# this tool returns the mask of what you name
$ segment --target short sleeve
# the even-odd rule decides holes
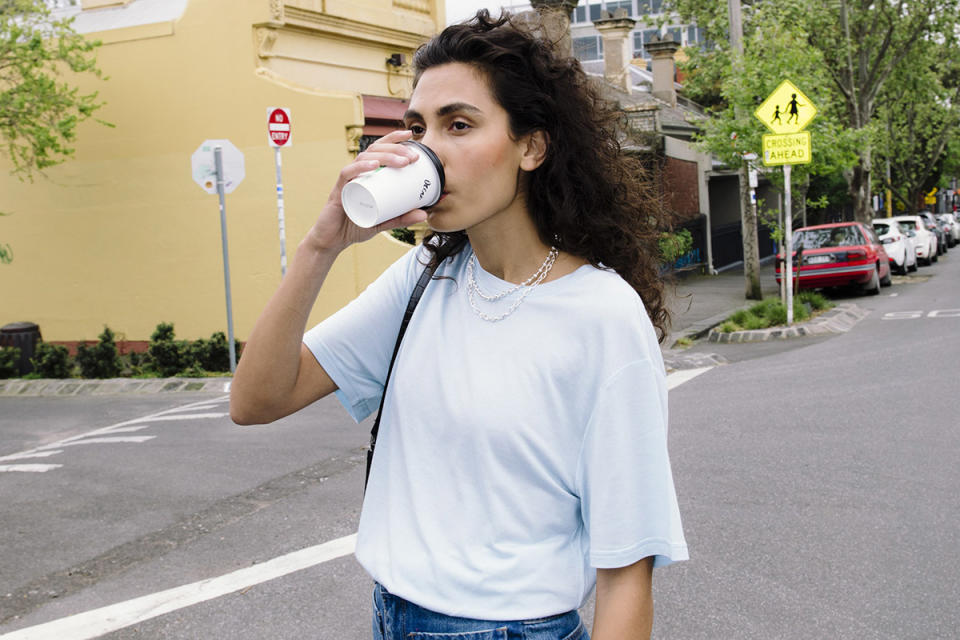
[[[338,387],[336,395],[355,422],[361,422],[378,408],[390,359],[405,309],[422,266],[417,259],[418,249],[413,249],[392,265],[350,303],[308,331],[304,334],[303,342]]]
[[[648,556],[654,556],[654,567],[688,559],[667,447],[667,396],[665,376],[662,369],[645,358],[625,366],[608,379],[597,394],[596,402],[586,432],[577,468],[577,486],[581,501],[581,514],[590,539],[590,564],[597,568],[615,568],[627,566]]]

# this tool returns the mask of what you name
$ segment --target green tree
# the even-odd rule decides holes
[[[63,78],[65,73],[101,75],[94,53],[100,42],[86,39],[72,29],[73,18],[57,19],[44,0],[0,0],[0,135],[4,151],[13,165],[12,173],[23,179],[32,179],[34,173],[62,162],[74,153],[73,145],[78,125],[92,116],[104,104],[97,101],[97,92],[83,94]]]
[[[737,167],[745,154],[761,154],[762,135],[769,132],[754,115],[756,108],[785,79],[791,79],[818,107],[818,115],[807,128],[812,133],[812,163],[793,167],[794,218],[797,223],[803,219],[805,196],[811,177],[835,174],[851,168],[857,161],[856,150],[863,145],[865,136],[844,127],[844,107],[825,68],[821,52],[810,45],[810,36],[805,27],[805,1],[755,2],[743,8],[744,53],[741,61],[734,55],[727,40],[728,20],[726,4],[705,0],[675,0],[674,7],[684,18],[695,20],[714,44],[711,48],[689,51],[689,60],[681,66],[688,76],[683,91],[694,100],[713,105],[700,137],[701,146],[732,168]],[[759,220],[777,233],[779,229],[778,214],[770,215],[760,207]],[[767,168],[764,173],[775,186],[783,188],[783,175],[779,168]]]
[[[956,30],[959,0],[773,0],[755,0],[748,4],[744,1],[745,65],[748,76],[752,65],[763,64],[761,51],[790,46],[790,54],[777,60],[785,61],[802,52],[801,67],[781,66],[779,76],[788,76],[812,98],[822,110],[811,127],[814,137],[814,163],[822,151],[839,152],[827,162],[844,172],[857,220],[868,222],[873,215],[870,201],[877,109],[883,87],[898,68],[912,67],[912,56],[919,43],[949,39]],[[725,3],[712,0],[670,0],[671,6],[685,18],[694,20],[708,31],[708,38],[716,44],[716,50],[693,61],[711,66],[710,70],[692,74],[696,90],[705,91],[712,84],[726,94],[727,101],[741,99],[730,92],[731,77],[724,75],[723,63],[731,64],[726,37]],[[817,168],[816,164],[808,168],[812,174],[822,175],[826,167]],[[806,182],[802,169],[793,173],[801,184]],[[755,145],[749,137],[732,146]],[[830,143],[827,148],[817,146],[817,138]],[[848,163],[850,152],[855,152],[854,163]],[[824,104],[833,117],[825,118]]]
[[[952,37],[942,43],[927,41],[917,47],[909,68],[899,68],[891,76],[881,96],[877,117],[879,123],[875,145],[880,163],[890,165],[890,180],[883,171],[877,172],[884,187],[890,191],[899,208],[908,213],[916,212],[921,195],[939,184],[944,170],[950,163],[948,143],[960,134],[960,60],[949,54],[960,46]]]
[[[45,0],[0,0],[0,152],[7,156],[12,166],[11,173],[20,179],[32,181],[35,174],[62,162],[73,154],[78,125],[91,117],[104,103],[97,101],[97,92],[83,93],[64,77],[68,74],[92,74],[101,78],[101,71],[96,67],[95,50],[101,43],[86,39],[72,29],[73,18],[57,19]],[[10,244],[0,242],[0,264],[9,264],[14,257]],[[102,124],[112,126],[102,120],[94,119]]]
[[[871,199],[876,113],[884,87],[895,71],[908,67],[912,68],[914,55],[924,42],[942,40],[956,31],[959,0],[838,0],[823,2],[804,0],[811,44],[822,54],[822,59],[845,106],[847,127],[853,131],[868,134],[860,138],[865,142],[858,152],[858,163],[845,173],[854,206],[855,219],[867,223],[873,217]]]

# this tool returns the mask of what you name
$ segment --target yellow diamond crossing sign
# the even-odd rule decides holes
[[[797,133],[803,130],[816,115],[817,109],[809,98],[788,80],[784,80],[766,99],[756,110],[753,114],[771,131],[776,134],[784,134]]]

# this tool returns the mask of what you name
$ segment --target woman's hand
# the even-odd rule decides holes
[[[380,232],[421,222],[426,219],[426,212],[421,209],[416,209],[371,228],[361,228],[350,220],[343,208],[341,200],[341,192],[345,184],[363,173],[373,170],[381,166],[402,167],[418,159],[418,154],[407,145],[399,144],[413,137],[409,130],[398,130],[385,135],[363,152],[351,163],[342,169],[326,203],[303,242],[319,251],[329,251],[338,253],[354,243],[366,241]]]

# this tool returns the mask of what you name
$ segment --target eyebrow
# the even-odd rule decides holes
[[[440,107],[436,112],[437,117],[443,117],[452,113],[459,112],[465,112],[477,114],[482,113],[481,109],[468,103],[462,102],[455,102]],[[412,109],[408,109],[405,113],[402,119],[405,121],[409,119],[415,119],[422,120],[424,119],[421,113]]]

